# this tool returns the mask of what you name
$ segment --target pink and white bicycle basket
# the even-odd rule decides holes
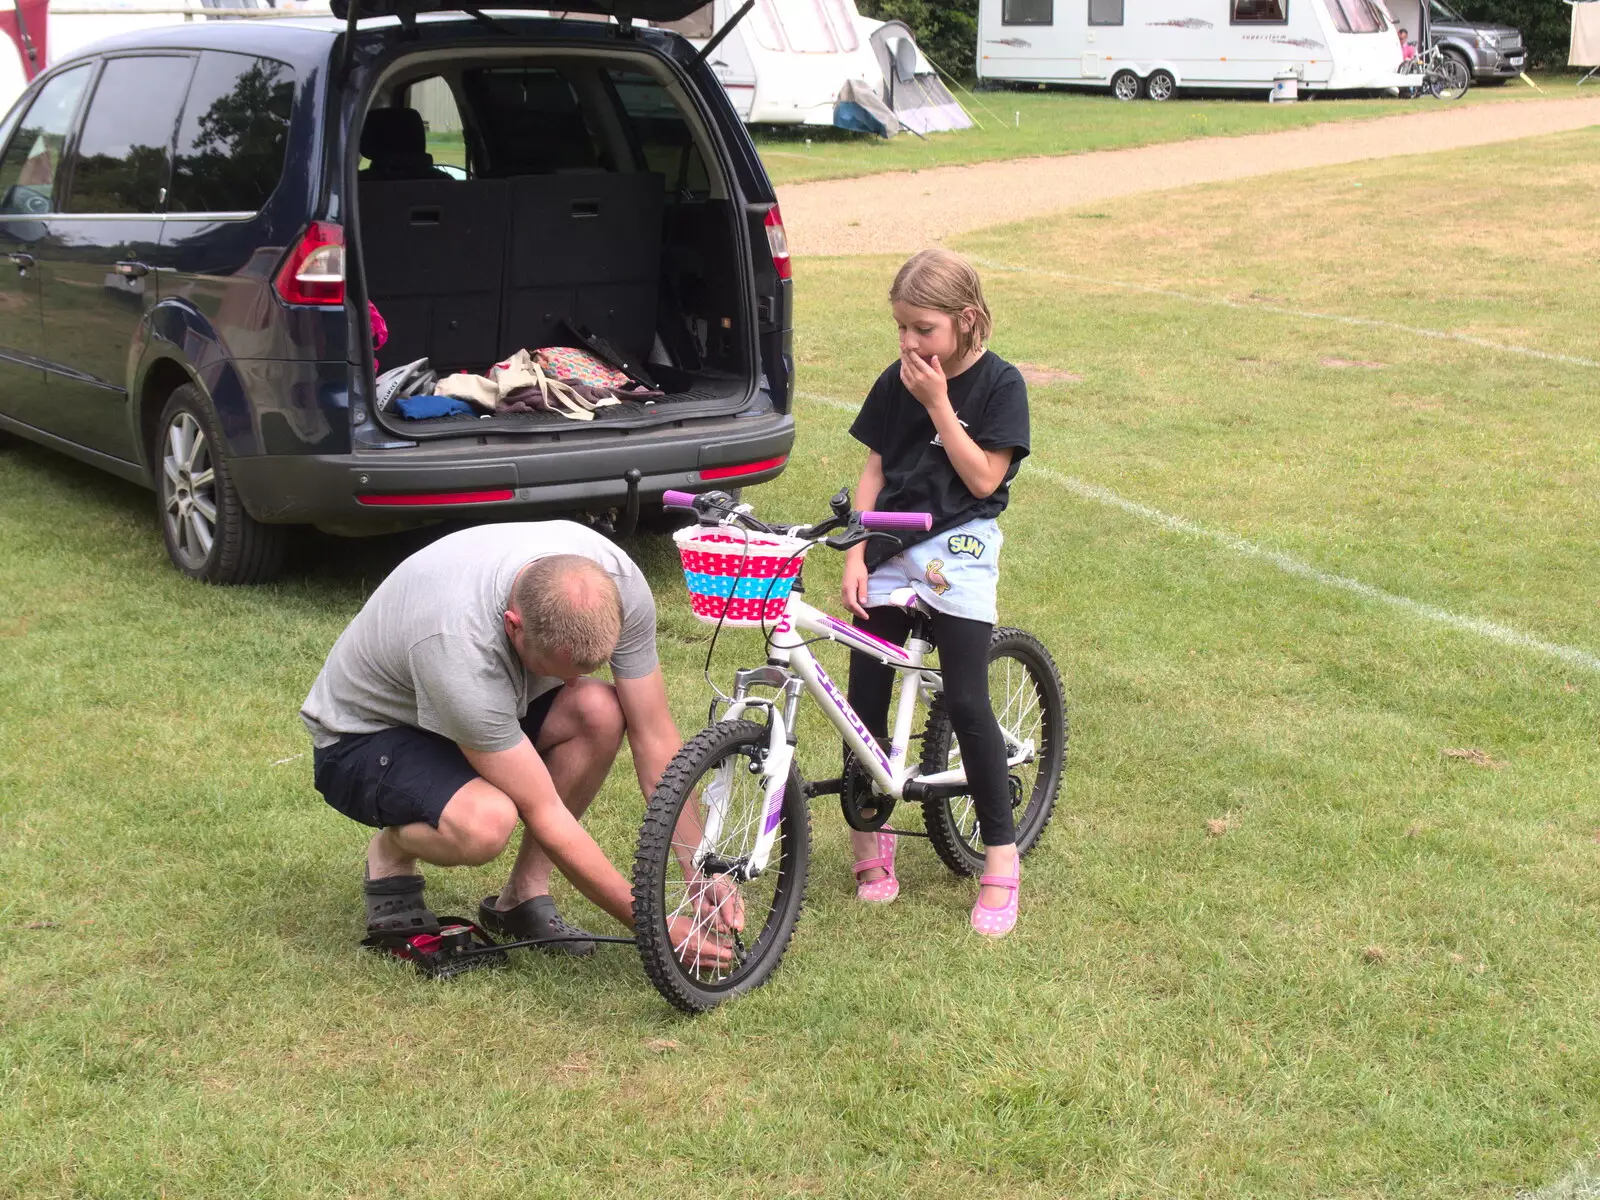
[[[735,627],[755,628],[775,624],[782,616],[810,543],[789,536],[692,525],[673,534],[679,551],[694,616],[705,622]]]

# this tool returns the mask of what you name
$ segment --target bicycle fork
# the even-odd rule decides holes
[[[736,861],[710,863],[726,823],[738,762],[731,760],[722,764],[702,793],[705,815],[702,840],[694,855],[694,866],[708,873],[727,873],[741,883],[754,879],[767,869],[780,825],[795,748],[793,731],[803,681],[783,668],[767,667],[738,671],[733,700],[723,720],[741,719],[752,708],[766,709],[768,720],[768,744],[759,762],[752,762],[747,769],[762,779],[761,825],[751,850]],[[748,694],[750,686],[765,686],[777,689],[782,698],[752,700]]]

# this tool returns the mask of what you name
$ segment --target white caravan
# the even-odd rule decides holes
[[[899,22],[881,22],[861,16],[854,0],[758,0],[712,53],[709,63],[741,118],[748,124],[795,124],[829,126],[838,123],[840,102],[871,102],[856,89],[845,95],[848,84],[860,82],[889,109],[872,104],[875,119],[885,117],[919,133],[968,127],[971,123],[912,40],[911,31]],[[665,24],[701,46],[738,13],[744,0],[714,0],[682,20]]]
[[[1316,91],[1375,89],[1415,85],[1415,79],[1398,75],[1401,53],[1396,29],[1379,0],[980,0],[977,71],[980,78],[1104,87],[1122,99],[1168,100],[1178,89],[1267,89],[1280,80],[1295,79],[1298,89]]]
[[[860,32],[855,0],[757,0],[753,8],[714,50],[709,64],[727,92],[735,110],[746,123],[833,125],[835,103],[843,84],[850,79],[870,79],[881,74],[866,34]],[[668,25],[696,43],[708,39],[737,13],[744,0],[715,0],[688,17]]]

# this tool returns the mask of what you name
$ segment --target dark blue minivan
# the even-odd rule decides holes
[[[92,45],[35,80],[0,129],[0,378],[0,427],[154,488],[170,558],[186,574],[221,585],[270,579],[296,525],[353,534],[466,515],[634,514],[670,488],[739,487],[775,477],[794,443],[790,264],[775,195],[750,139],[702,56],[677,34],[635,22],[681,20],[700,0],[591,0],[566,5],[563,20],[504,13],[421,12],[442,0],[370,0],[355,12],[335,3],[336,19],[171,25]],[[519,349],[577,345],[650,379],[656,395],[604,407],[582,422],[554,410],[409,416],[377,396],[379,374],[417,361],[438,375],[480,373]],[[443,105],[461,131],[464,163],[436,164],[429,154],[425,116]],[[388,343],[374,352],[372,308],[387,326]]]

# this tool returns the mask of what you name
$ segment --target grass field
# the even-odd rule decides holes
[[[1491,174],[1473,153],[1372,163],[1138,199],[964,240],[986,263],[999,352],[1033,371],[1034,449],[1008,516],[1002,619],[1038,631],[1064,668],[1073,706],[1072,755],[1056,821],[1025,871],[1022,925],[1002,944],[980,944],[964,927],[972,893],[916,845],[902,853],[903,898],[885,911],[854,903],[841,820],[819,803],[810,903],[784,967],[764,991],[700,1019],[680,1019],[649,987],[626,947],[581,964],[533,960],[441,987],[357,951],[361,834],[314,795],[297,708],[329,645],[375,583],[420,538],[307,543],[284,583],[247,592],[196,588],[167,567],[148,495],[29,446],[0,449],[0,1196],[722,1196],[1494,1196],[1600,1175],[1600,800],[1600,558],[1600,346],[1593,199],[1600,176],[1600,131],[1498,146]],[[847,412],[894,351],[881,297],[896,263],[858,258],[798,263],[801,436],[788,473],[752,495],[767,512],[803,518],[860,467]],[[664,539],[630,545],[658,586],[663,654],[683,728],[702,719],[705,630],[691,619]],[[592,823],[617,859],[629,856],[641,805],[619,766]],[[440,911],[467,912],[500,878],[486,869],[432,872],[429,892]],[[801,767],[815,778],[837,763],[813,722]],[[811,568],[813,597],[830,596],[840,564],[820,551]],[[719,674],[757,656],[752,643],[726,634]],[[571,913],[607,924],[564,889]]]
[[[1432,100],[1324,98],[1308,103],[1275,106],[1258,99],[1182,99],[1161,104],[1121,102],[1103,94],[999,90],[959,96],[983,128],[929,136],[925,141],[909,134],[887,140],[825,127],[760,127],[753,132],[771,180],[777,185],[1040,155],[1063,155],[1216,136],[1232,136],[1275,131],[1334,121],[1358,120],[1429,110],[1440,103]],[[1502,86],[1472,88],[1459,104],[1523,102],[1576,96],[1577,75],[1539,74],[1540,93],[1518,81]],[[460,134],[430,134],[429,149],[437,162],[465,165],[465,148]]]

